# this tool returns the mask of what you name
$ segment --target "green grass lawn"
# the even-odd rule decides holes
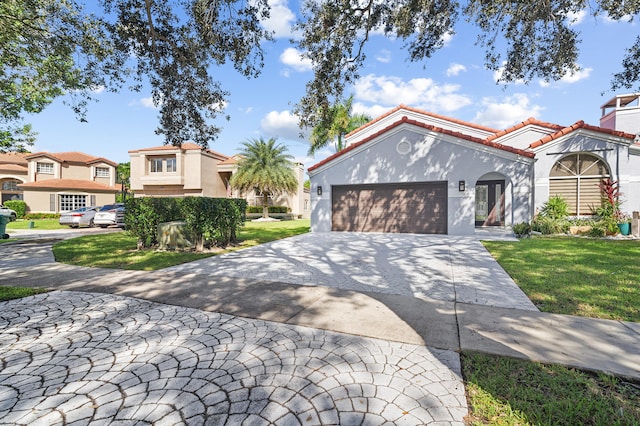
[[[555,365],[545,365],[527,361],[472,352],[464,352],[461,357],[468,398],[473,409],[469,419],[469,424],[512,425],[640,425],[640,386],[609,375],[595,374]]]
[[[19,219],[6,225],[6,228],[9,234],[12,229],[19,230],[29,229],[29,222],[34,222],[34,229],[50,230],[63,229],[68,229],[68,226],[59,224],[59,219],[35,219],[33,220]]]
[[[514,242],[503,242],[499,241],[483,242],[493,256],[541,311],[589,317],[640,322],[640,241],[595,239],[568,237],[535,237]]]
[[[0,286],[0,302],[29,296],[46,292],[46,289],[38,288],[12,287]]]
[[[53,252],[56,260],[60,262],[84,266],[136,270],[155,270],[220,254],[308,232],[310,228],[309,220],[294,220],[275,222],[247,222],[239,234],[240,243],[217,251],[204,253],[156,251],[152,249],[146,250],[136,250],[136,238],[126,232],[121,232],[84,236],[63,241],[54,245]]]

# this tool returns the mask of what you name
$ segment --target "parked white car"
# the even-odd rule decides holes
[[[17,217],[16,211],[0,204],[0,215],[7,216],[9,216],[11,221],[16,221]]]
[[[91,206],[89,207],[84,207],[67,212],[61,213],[59,221],[60,225],[67,225],[73,228],[77,228],[83,226],[94,227],[94,217],[96,213],[100,207],[96,206]]]
[[[105,205],[95,214],[94,219],[94,224],[103,228],[114,225],[124,228],[124,211],[125,211],[123,203],[117,203],[115,204]]]

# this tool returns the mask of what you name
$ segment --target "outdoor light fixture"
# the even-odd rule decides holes
[[[318,186],[317,189],[317,195],[320,196],[322,195],[322,186]]]
[[[464,192],[465,190],[465,182],[464,180],[460,180],[458,186],[459,184],[459,190],[460,192]]]

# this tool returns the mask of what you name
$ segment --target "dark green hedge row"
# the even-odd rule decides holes
[[[287,213],[291,210],[288,207],[284,206],[269,206],[268,208],[268,212],[271,213]],[[261,206],[248,206],[247,209],[247,213],[263,213],[263,207]]]
[[[201,197],[169,198],[159,198],[145,197],[127,199],[125,203],[125,221],[126,229],[137,237],[140,244],[145,247],[157,246],[157,229],[159,223],[181,220],[186,222],[186,230],[194,236],[196,244],[196,250],[203,250],[205,240],[216,245],[225,246],[236,240],[237,233],[245,221],[247,201],[243,199],[213,198]]]
[[[26,203],[22,200],[6,200],[3,205],[8,208],[12,209],[15,211],[18,218],[24,218],[26,214],[27,208],[27,207]]]

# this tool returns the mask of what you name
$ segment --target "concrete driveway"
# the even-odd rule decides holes
[[[475,237],[461,237],[406,234],[348,233],[310,233],[235,252],[165,269],[166,272],[230,277],[304,285],[323,286],[345,290],[427,298],[445,301],[538,311],[535,306],[491,256]]]

